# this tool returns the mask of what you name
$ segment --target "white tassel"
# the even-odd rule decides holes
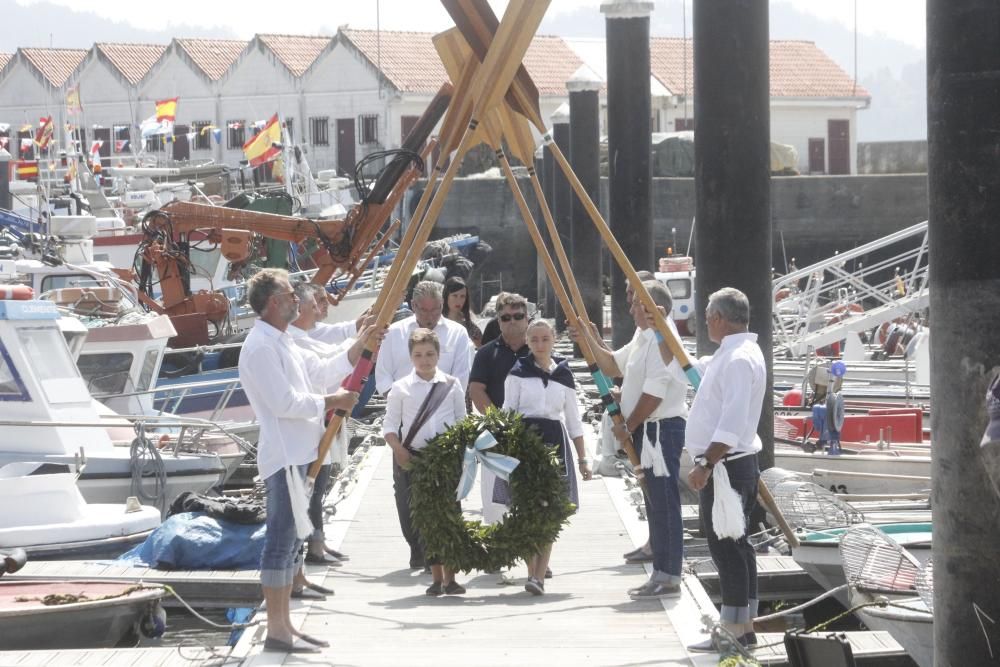
[[[290,502],[298,539],[303,540],[313,533],[313,526],[308,514],[309,496],[305,482],[293,466],[286,466],[285,471],[287,484],[290,496]]]
[[[652,468],[654,476],[661,477],[669,477],[669,471],[666,465],[659,443],[660,427],[659,422],[654,422],[656,425],[656,436],[655,440],[651,440],[648,435],[648,431],[646,427],[647,422],[643,424],[643,437],[644,439],[640,462],[643,468]]]
[[[712,509],[712,519],[714,532],[719,539],[731,538],[738,541],[745,533],[745,522],[741,497],[732,489],[725,465],[721,461],[713,467],[714,488],[714,501]]]

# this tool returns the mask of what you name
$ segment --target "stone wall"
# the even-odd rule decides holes
[[[927,173],[928,155],[927,140],[909,141],[861,142],[857,144],[857,174],[902,174]]]
[[[786,259],[795,258],[798,268],[927,220],[927,182],[924,174],[897,175],[773,177],[772,181],[773,267],[783,273]],[[438,238],[462,232],[477,234],[494,249],[473,276],[474,306],[479,307],[479,280],[502,280],[503,289],[518,291],[535,301],[537,272],[536,253],[504,179],[465,178],[456,179],[431,238]],[[676,237],[677,252],[687,251],[695,209],[694,180],[689,178],[654,178],[653,206],[656,256],[663,256]],[[422,181],[408,192],[403,209],[407,220],[424,188]],[[532,209],[538,208],[528,179],[518,179]],[[603,180],[601,209],[606,213],[607,181]],[[497,284],[488,284],[484,290],[486,297],[499,290]]]

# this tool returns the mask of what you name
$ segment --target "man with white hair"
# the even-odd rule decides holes
[[[696,363],[703,377],[689,414],[685,435],[687,451],[697,463],[688,474],[689,487],[699,492],[699,512],[703,533],[707,538],[710,553],[718,571],[722,598],[719,622],[745,647],[757,645],[753,622],[758,607],[756,554],[746,535],[750,515],[756,504],[759,474],[757,454],[763,447],[757,433],[766,387],[766,364],[755,333],[749,333],[750,306],[746,295],[734,288],[723,288],[710,295],[705,315],[709,338],[720,346],[707,363]],[[713,524],[715,485],[711,479],[719,468],[724,468],[729,485],[740,497],[743,513],[744,533],[739,539],[718,537]],[[691,651],[720,652],[722,647],[712,638],[688,647]],[[674,359],[664,342],[658,347],[664,362]]]
[[[379,393],[386,395],[392,387],[393,383],[409,375],[413,370],[409,347],[410,335],[418,328],[429,329],[437,335],[440,343],[439,370],[458,379],[464,392],[467,388],[474,349],[465,327],[458,323],[443,316],[443,285],[432,281],[421,281],[414,288],[410,303],[414,315],[393,324],[388,328],[380,350],[375,372],[376,386]],[[411,526],[409,488],[405,481],[406,471],[393,461],[394,489],[397,511],[403,535],[410,547],[410,568],[425,568],[425,558],[418,536]]]
[[[377,334],[372,326],[364,326],[356,337],[345,338],[340,344],[330,345],[311,337],[311,332],[316,326],[321,312],[315,297],[314,283],[299,282],[293,289],[299,301],[299,317],[289,325],[287,331],[296,345],[317,355],[322,359],[346,353],[352,365],[357,361],[369,340]],[[333,463],[343,467],[346,462],[348,445],[345,425],[339,431],[328,451],[327,459],[320,468],[314,483],[309,509],[309,513],[314,529],[313,533],[307,540],[306,562],[335,565],[348,558],[343,554],[326,546],[323,522],[323,503],[328,489]],[[350,373],[336,378],[330,387],[314,386],[315,391],[319,393],[337,389]]]
[[[318,646],[328,646],[327,641],[308,636],[293,627],[290,615],[290,602],[296,574],[301,570],[301,542],[297,537],[294,506],[307,503],[307,498],[292,496],[301,490],[308,465],[316,458],[318,445],[323,433],[323,414],[330,409],[350,410],[357,401],[357,394],[340,389],[331,394],[316,391],[315,386],[329,386],[352,367],[346,354],[322,358],[295,345],[286,329],[298,317],[299,303],[285,270],[264,268],[248,281],[248,301],[259,317],[244,343],[239,360],[239,378],[260,426],[257,461],[259,473],[266,486],[267,524],[260,571],[262,589],[268,612],[265,650],[284,652],[316,652]]]

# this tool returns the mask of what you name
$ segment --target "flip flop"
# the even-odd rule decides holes
[[[319,647],[325,648],[330,646],[330,643],[328,641],[316,638],[306,634],[301,634],[296,637],[302,640],[309,643]]]
[[[336,592],[332,589],[312,582],[306,581],[305,586],[314,591],[323,595],[329,596],[333,596]]]
[[[326,596],[307,587],[304,587],[298,591],[293,590],[289,596],[293,599],[311,600],[318,601],[322,601],[326,599]]]
[[[345,561],[350,560],[349,556],[338,551],[337,550],[327,546],[325,549],[326,553],[341,561]]]
[[[272,638],[267,638],[264,643],[264,650],[288,653],[321,653],[320,648],[312,646],[297,644],[294,642],[287,642]]]

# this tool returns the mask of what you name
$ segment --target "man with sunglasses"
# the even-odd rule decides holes
[[[473,404],[481,414],[492,406],[499,408],[504,404],[504,387],[507,376],[517,359],[529,355],[530,351],[526,343],[526,333],[529,322],[527,300],[519,294],[503,292],[496,298],[497,318],[501,332],[500,336],[483,345],[476,353],[469,378],[469,393]],[[505,506],[492,502],[494,477],[484,473],[481,484],[485,521],[493,522],[499,519],[506,510]]]

